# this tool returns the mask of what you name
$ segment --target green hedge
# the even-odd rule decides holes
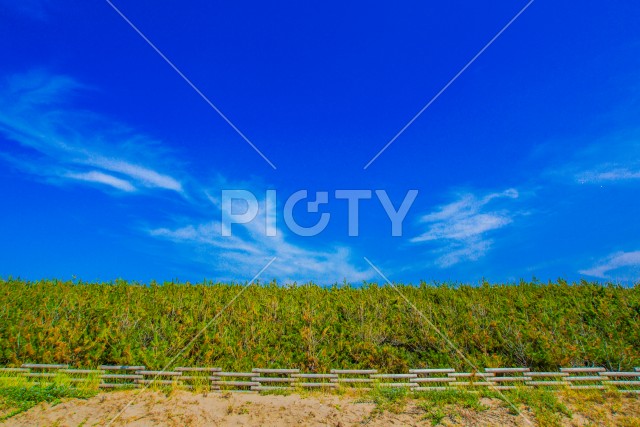
[[[248,287],[225,311],[220,311],[243,289],[243,285],[222,283],[143,285],[118,281],[111,283],[78,283],[55,281],[30,282],[12,279],[0,280],[0,365],[13,366],[28,362],[68,364],[90,368],[100,364],[142,364],[155,369],[163,368],[211,319],[216,319],[175,361],[174,365],[218,366],[230,370],[244,370],[254,367],[296,367],[306,371],[320,371],[341,367],[365,367],[397,372],[416,367],[451,367],[469,371],[469,361],[480,367],[525,365],[537,370],[556,369],[561,366],[601,366],[616,370],[640,366],[640,286],[628,287],[583,282],[574,284],[564,282],[469,286],[459,285],[382,286],[366,283],[361,286],[334,286],[261,284]],[[468,360],[463,359],[428,322],[443,332]],[[421,315],[399,295],[398,290],[420,310]]]

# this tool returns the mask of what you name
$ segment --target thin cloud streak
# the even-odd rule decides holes
[[[183,193],[183,188],[182,184],[170,176],[161,174],[151,169],[147,168],[124,161],[116,159],[99,158],[87,160],[87,163],[100,167],[106,170],[123,174],[132,178],[138,181],[143,185],[150,188],[157,188],[175,191],[179,193]]]
[[[147,160],[150,145],[162,150],[160,145],[97,114],[68,107],[68,100],[88,89],[70,77],[54,76],[40,71],[11,77],[0,93],[0,133],[26,148],[24,155],[0,155],[3,160],[17,167],[26,174],[43,178],[53,184],[83,183],[129,194],[148,189],[160,189],[184,194],[185,190],[181,181],[150,167],[130,160],[144,154]],[[150,236],[179,243],[186,250],[194,249],[208,258],[204,262],[211,273],[222,272],[231,279],[257,267],[265,258],[278,257],[272,268],[274,276],[286,281],[336,281],[344,278],[357,282],[371,277],[371,272],[354,267],[349,261],[352,252],[346,247],[330,244],[327,251],[316,251],[291,242],[280,229],[276,237],[267,237],[265,220],[256,220],[243,226],[234,226],[232,237],[222,237],[220,221],[205,222],[187,219],[171,227],[150,226],[146,231]],[[219,201],[196,183],[199,198],[186,197],[193,203],[206,198],[219,208]],[[236,183],[235,188],[249,188],[252,183]],[[202,207],[192,204],[191,207],[196,214]],[[196,180],[185,174],[185,179]],[[221,183],[227,181],[220,177]]]
[[[66,106],[70,99],[75,97],[88,88],[68,76],[50,75],[39,70],[24,74],[11,76],[0,90],[0,134],[39,155],[20,160],[14,156],[11,162],[29,174],[38,169],[37,175],[44,175],[51,170],[49,177],[64,178],[74,181],[99,182],[126,192],[141,188],[169,190],[184,195],[184,190],[180,181],[171,176],[157,172],[154,168],[128,160],[132,158],[142,158],[149,162],[159,163],[147,148],[157,146],[155,142],[144,136],[133,132],[100,115]]]
[[[640,179],[640,171],[627,168],[614,167],[610,169],[595,170],[584,172],[577,174],[575,178],[577,182],[584,184],[587,183],[591,184],[614,183],[636,180]]]
[[[419,221],[422,224],[427,224],[427,230],[409,241],[417,244],[431,242],[442,246],[431,251],[438,256],[434,263],[441,268],[450,267],[465,260],[474,261],[478,260],[492,247],[493,241],[488,236],[489,232],[506,227],[513,222],[513,215],[508,209],[494,210],[488,210],[486,206],[497,199],[516,199],[520,196],[516,189],[509,189],[499,193],[492,193],[480,198],[470,193],[461,195],[458,200],[440,207],[434,212],[422,216]]]
[[[171,228],[158,228],[146,230],[151,236],[170,240],[176,243],[187,245],[206,254],[203,262],[209,264],[213,270],[223,271],[236,275],[255,267],[264,259],[274,256],[278,259],[269,269],[275,277],[279,277],[283,282],[307,282],[311,280],[320,283],[332,283],[344,279],[355,283],[372,277],[371,272],[354,266],[350,261],[352,254],[351,249],[338,245],[331,245],[324,251],[309,249],[291,242],[282,229],[278,229],[277,236],[266,236],[266,219],[259,217],[246,224],[234,224],[231,237],[222,236],[222,229],[220,221],[213,221],[195,226],[190,224]],[[264,213],[264,205],[260,203],[259,211]]]
[[[571,184],[589,184],[593,185],[610,184],[626,184],[640,179],[640,130],[633,130],[621,135],[613,134],[597,139],[570,153],[561,150],[562,144],[541,144],[536,155],[541,158],[555,158],[551,165],[547,165],[546,169],[543,173],[543,177],[550,178],[555,181]]]
[[[634,251],[630,252],[617,252],[610,255],[606,258],[590,268],[578,271],[581,274],[594,277],[601,279],[612,279],[616,278],[626,280],[640,280],[640,251]],[[620,274],[610,274],[616,270]]]
[[[98,183],[113,187],[113,188],[127,192],[133,192],[137,190],[130,182],[98,171],[93,171],[85,173],[67,173],[64,177],[86,182]]]

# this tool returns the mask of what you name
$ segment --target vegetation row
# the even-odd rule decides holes
[[[536,370],[553,370],[568,366],[601,366],[611,370],[631,370],[640,364],[640,285],[625,287],[612,284],[556,282],[552,283],[482,284],[477,286],[437,284],[382,286],[373,283],[334,286],[259,284],[245,288],[243,284],[205,283],[198,284],[154,283],[147,285],[118,281],[107,283],[68,282],[47,280],[33,282],[10,278],[0,280],[0,366],[18,366],[24,363],[63,363],[78,367],[94,367],[101,364],[141,365],[160,370],[173,360],[172,366],[217,366],[229,371],[242,371],[253,367],[298,368],[306,372],[325,372],[332,368],[374,368],[384,372],[403,372],[410,368],[447,367],[469,372],[471,362],[479,368],[501,366],[526,366]]]

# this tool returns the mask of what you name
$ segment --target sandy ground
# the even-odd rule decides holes
[[[432,420],[426,417],[425,409],[417,406],[417,402],[410,400],[396,410],[380,412],[373,403],[362,402],[355,398],[335,395],[286,396],[245,393],[211,393],[207,395],[178,391],[168,395],[158,392],[146,391],[137,395],[133,391],[104,393],[87,400],[69,400],[55,405],[41,404],[0,424],[4,426],[122,426],[359,426],[432,426]],[[628,397],[616,400],[615,404],[590,404],[584,401],[576,402],[580,407],[571,418],[563,417],[560,424],[570,426],[604,425],[640,426],[640,399]],[[512,415],[502,402],[485,399],[481,402],[490,408],[482,412],[456,407],[448,407],[440,425],[471,426],[521,426],[530,425],[523,417]],[[533,415],[525,409],[525,415],[533,420]]]

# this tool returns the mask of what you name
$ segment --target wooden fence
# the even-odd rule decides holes
[[[301,373],[299,369],[271,369],[255,368],[248,372],[226,372],[216,367],[178,367],[170,371],[147,370],[146,366],[119,366],[103,365],[95,369],[74,369],[62,364],[25,364],[18,368],[0,368],[0,380],[20,376],[39,383],[52,383],[56,381],[66,381],[70,384],[87,383],[102,388],[136,388],[148,386],[168,386],[202,390],[255,391],[290,391],[298,389],[335,389],[339,387],[359,388],[384,387],[404,387],[413,391],[474,390],[482,389],[507,390],[523,387],[541,387],[551,389],[576,389],[615,390],[626,393],[640,393],[640,368],[626,372],[608,371],[600,367],[580,367],[562,368],[557,372],[533,372],[527,367],[501,368],[487,368],[482,372],[457,372],[453,369],[433,368],[410,369],[407,373],[380,373],[376,370],[334,369],[327,373]]]

